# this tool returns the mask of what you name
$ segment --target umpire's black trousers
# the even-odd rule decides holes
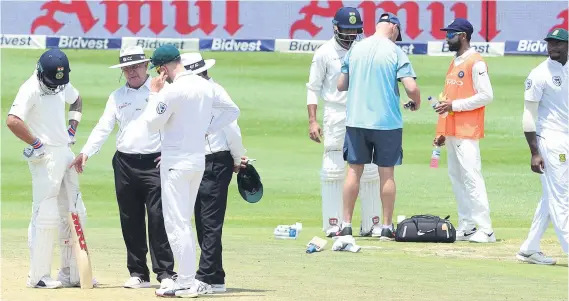
[[[197,279],[208,284],[225,284],[225,274],[222,264],[222,230],[227,204],[228,187],[232,179],[233,159],[229,151],[220,151],[206,156],[206,162],[205,169],[198,193],[197,199],[195,205],[195,219],[197,236],[201,251],[199,266],[196,276]]]
[[[146,233],[145,212],[148,216],[148,236],[153,272],[158,275],[156,280],[160,281],[165,278],[171,278],[174,274],[174,259],[165,229],[162,208],[160,171],[155,160],[161,154],[128,154],[117,151],[113,158],[116,196],[118,202],[122,232],[127,251],[127,267],[132,277],[139,277],[146,281],[150,281],[150,273],[146,263],[146,256],[148,251]]]

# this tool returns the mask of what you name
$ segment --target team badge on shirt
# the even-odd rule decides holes
[[[532,80],[528,78],[527,80],[526,78],[525,85],[525,90],[529,90],[531,88],[532,84]]]
[[[557,86],[561,86],[562,82],[560,76],[553,76],[552,79],[553,83]]]
[[[566,154],[559,154],[559,159],[561,163],[562,161],[562,163],[566,162]]]
[[[458,73],[458,77],[461,78],[465,77],[464,76],[464,72],[462,71],[461,71]]]
[[[166,103],[160,102],[157,106],[156,110],[158,114],[162,114],[166,111],[167,107]]]

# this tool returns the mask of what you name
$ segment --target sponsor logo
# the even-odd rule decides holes
[[[528,78],[527,80],[526,78],[525,85],[525,90],[529,90],[532,86],[532,80]]]
[[[17,48],[44,49],[46,45],[46,37],[37,35],[20,35],[2,34],[0,37],[0,48]]]
[[[140,39],[136,39],[135,44],[136,46],[140,46],[144,49],[155,49],[165,44],[172,44],[177,48],[181,50],[185,50],[190,47],[188,41],[180,40],[171,41],[169,40],[160,40]]]
[[[298,41],[292,40],[289,45],[288,50],[292,52],[313,52],[317,50],[323,43],[314,42],[308,41]]]
[[[559,157],[560,162],[564,163],[565,161],[566,163],[566,154],[560,154]]]
[[[547,50],[547,43],[545,42],[540,41],[524,40],[520,40],[517,45],[517,49],[515,49],[519,52],[529,52],[533,53],[546,52]]]
[[[275,40],[256,40],[234,39],[212,39],[210,40],[199,40],[199,46],[200,50],[222,51],[235,52],[253,52],[270,51],[274,51],[275,44]]]
[[[462,86],[464,84],[463,81],[459,80],[451,79],[446,79],[446,85],[455,85]]]
[[[49,37],[47,41],[47,46],[50,47],[66,48],[79,49],[120,49],[121,43],[120,39],[89,38],[77,37],[71,37],[63,36],[57,38]]]
[[[427,44],[421,44],[401,43],[397,43],[400,48],[408,55],[419,54],[427,54]]]
[[[329,218],[329,225],[334,226],[338,225],[338,219],[336,218]]]
[[[458,77],[461,78],[465,77],[464,76],[464,72],[462,71],[461,71],[458,73]]]
[[[561,78],[560,76],[553,76],[552,79],[553,83],[557,86],[561,86],[562,83]]]
[[[166,103],[160,102],[157,106],[156,110],[158,114],[162,114],[166,111],[167,107]]]

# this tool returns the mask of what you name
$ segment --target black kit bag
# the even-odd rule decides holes
[[[402,221],[402,222],[397,225],[397,229],[395,235],[395,240],[398,242],[423,242],[446,243],[453,243],[456,239],[456,230],[448,219],[450,216],[445,217],[444,219],[437,216],[429,215],[416,215]]]

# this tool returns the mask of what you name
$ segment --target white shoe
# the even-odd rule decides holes
[[[174,285],[174,280],[170,278],[166,278],[162,280],[160,285],[160,289],[171,289],[173,288],[175,284]]]
[[[227,291],[226,286],[225,284],[213,284],[211,285],[213,293],[222,293]]]
[[[199,280],[195,279],[194,284],[190,289],[190,293],[195,293],[199,295],[210,294],[212,294],[213,293],[212,286],[206,283]],[[179,292],[176,292],[176,296],[179,296],[178,293]]]
[[[545,254],[541,252],[536,252],[531,254],[527,254],[522,252],[518,252],[515,257],[520,261],[532,264],[549,265],[554,265],[556,264],[556,260],[552,258],[545,256]]]
[[[43,276],[36,284],[32,284],[30,281],[29,276],[28,278],[27,287],[33,288],[54,289],[60,288],[64,286],[63,285],[61,281],[54,280],[49,276]]]
[[[147,281],[142,280],[140,277],[130,277],[129,280],[126,281],[124,285],[124,288],[134,288],[132,289],[139,288],[149,288],[151,287],[151,283]]]
[[[326,237],[332,237],[336,236],[336,234],[340,231],[340,227],[338,226],[332,226],[325,230]]]
[[[493,232],[489,234],[481,230],[479,230],[471,236],[469,240],[470,242],[481,243],[492,243],[496,242],[496,238],[495,237],[494,232]]]
[[[376,226],[374,226],[372,227],[371,236],[374,237],[381,237],[382,228],[381,225],[378,224],[377,228]]]
[[[477,230],[478,229],[474,228],[470,230],[457,230],[456,233],[456,241],[468,241],[470,238]]]
[[[177,277],[173,278],[171,283],[169,283],[170,287],[160,288],[155,291],[156,296],[163,297],[182,297],[195,298],[199,295],[196,293],[191,291],[191,287],[186,285],[182,286],[178,281]]]

